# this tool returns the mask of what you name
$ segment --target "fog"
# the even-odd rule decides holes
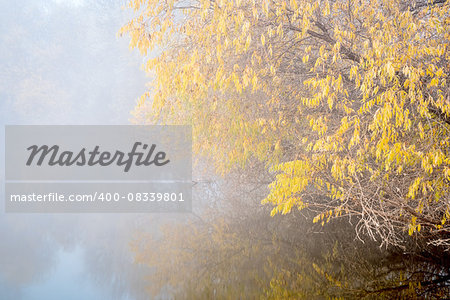
[[[75,0],[71,1],[1,1],[0,6],[0,108],[1,124],[127,124],[137,97],[144,91],[146,78],[141,68],[142,58],[135,52],[128,50],[128,39],[117,37],[117,30],[128,20],[127,12],[121,9],[121,2]],[[129,249],[129,243],[136,228],[146,228],[146,224],[152,217],[148,215],[44,214],[4,214],[4,187],[2,183],[1,191],[0,238],[0,299],[97,299],[101,298],[138,299],[144,287],[140,270],[134,264]],[[4,130],[1,130],[1,154],[4,158]],[[4,160],[0,164],[2,182],[4,182]]]

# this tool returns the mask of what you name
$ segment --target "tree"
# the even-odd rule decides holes
[[[263,203],[274,204],[272,214],[288,214],[293,208],[310,210],[316,213],[315,221],[323,224],[336,217],[352,216],[357,218],[357,231],[379,240],[382,244],[406,246],[405,233],[447,250],[450,246],[450,163],[449,153],[450,141],[449,39],[450,35],[449,6],[448,1],[358,0],[313,1],[308,0],[272,1],[268,0],[205,1],[129,1],[138,15],[120,30],[132,36],[130,46],[148,57],[145,68],[154,78],[149,92],[141,97],[135,112],[150,122],[167,124],[188,123],[193,125],[194,149],[199,153],[213,157],[222,173],[237,165],[244,167],[251,157],[266,163],[268,169],[277,174]]]

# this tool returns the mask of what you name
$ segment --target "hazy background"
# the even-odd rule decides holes
[[[127,124],[136,99],[145,89],[145,75],[141,68],[142,58],[135,52],[128,51],[128,38],[118,38],[116,33],[129,17],[128,12],[121,9],[124,1],[53,0],[29,1],[0,1],[0,120],[2,127],[6,124]],[[2,182],[1,188],[0,239],[0,299],[139,299],[145,286],[139,268],[133,264],[128,244],[136,229],[151,229],[148,220],[159,216],[135,215],[54,214],[50,215],[28,214],[4,214],[4,161],[1,160],[0,171]],[[0,155],[4,158],[4,129],[0,133],[1,146]]]

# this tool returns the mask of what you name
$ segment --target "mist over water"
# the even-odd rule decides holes
[[[129,51],[127,38],[117,38],[117,31],[128,19],[126,12],[121,9],[124,3],[112,1],[45,1],[4,1],[0,3],[0,122],[2,126],[6,124],[127,124],[136,99],[145,89],[145,73],[140,69],[143,60],[137,53]],[[143,299],[144,285],[139,267],[135,265],[128,245],[137,228],[152,228],[145,225],[152,216],[133,214],[4,214],[4,187],[2,183],[0,194],[2,200],[0,218],[0,299]],[[4,158],[4,131],[0,130],[1,145],[0,154]],[[2,182],[4,180],[4,160],[0,164]]]

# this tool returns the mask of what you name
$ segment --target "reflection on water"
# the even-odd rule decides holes
[[[56,258],[56,262],[52,270],[49,274],[38,281],[27,286],[23,290],[22,299],[27,300],[37,300],[42,299],[53,300],[64,299],[68,300],[89,299],[108,299],[108,293],[90,280],[86,273],[85,264],[83,258],[85,251],[78,246],[70,251],[61,249],[55,253]]]
[[[266,192],[267,187],[240,183],[242,176],[237,172],[216,184],[199,184],[195,186],[193,203],[197,205],[197,214],[190,215],[183,221],[164,223],[157,234],[141,232],[131,246],[137,262],[151,270],[147,276],[148,296],[170,295],[177,299],[397,299],[447,299],[450,295],[450,254],[441,248],[423,244],[418,240],[411,239],[405,232],[405,247],[381,248],[379,241],[374,241],[364,236],[357,236],[354,226],[357,218],[344,218],[331,221],[324,226],[311,222],[316,213],[306,210],[282,216],[270,217],[270,207],[262,207],[259,201]]]
[[[149,220],[148,216],[136,215],[96,215],[92,214],[84,215],[9,215],[1,214],[0,219],[0,240],[3,241],[0,248],[0,299],[70,299],[62,295],[71,294],[80,296],[72,299],[146,299],[143,295],[143,289],[145,285],[142,281],[145,277],[140,267],[134,264],[132,254],[129,249],[129,244],[134,233]],[[99,295],[107,295],[104,297],[96,297]],[[48,298],[50,294],[55,298]]]

